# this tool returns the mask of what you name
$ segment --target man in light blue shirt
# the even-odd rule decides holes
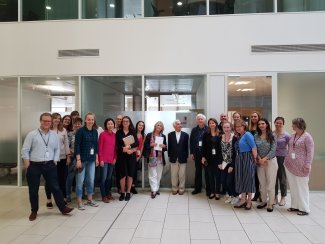
[[[32,221],[35,220],[37,216],[37,212],[39,208],[39,200],[38,191],[40,183],[40,177],[42,174],[44,178],[49,185],[50,189],[53,194],[56,204],[61,212],[61,213],[65,215],[71,212],[74,209],[65,206],[63,195],[59,187],[57,175],[56,162],[59,161],[59,155],[60,153],[58,136],[50,130],[52,118],[50,113],[43,113],[40,117],[40,127],[33,131],[29,132],[25,139],[21,152],[26,170],[26,176],[29,188],[29,197],[31,205],[31,213],[28,220]]]

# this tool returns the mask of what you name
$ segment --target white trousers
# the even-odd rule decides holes
[[[148,167],[148,172],[149,182],[151,189],[152,192],[157,192],[159,190],[161,177],[162,175],[163,168],[163,164],[158,164],[157,166],[153,167]]]
[[[278,166],[276,156],[272,159],[267,161],[267,164],[263,166],[258,166],[257,169],[257,173],[260,184],[260,191],[263,204],[264,203],[268,202],[268,208],[272,208],[274,202],[275,194],[275,187],[277,174]],[[268,200],[267,202],[267,198],[268,196]]]
[[[285,167],[288,182],[289,184],[291,200],[291,207],[297,209],[301,211],[310,212],[309,199],[309,186],[308,184],[309,180],[309,176],[305,177],[300,177],[293,174],[286,168]]]
[[[177,161],[174,163],[170,163],[171,171],[171,177],[172,191],[177,192],[175,191],[183,192],[185,191],[186,167],[186,163],[180,163]]]

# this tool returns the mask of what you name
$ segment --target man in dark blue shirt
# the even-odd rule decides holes
[[[201,192],[202,188],[202,167],[203,167],[201,163],[202,153],[202,138],[204,133],[208,131],[208,127],[206,124],[206,118],[203,114],[199,114],[196,116],[197,126],[192,129],[190,137],[190,153],[192,158],[195,162],[195,188],[192,194],[197,194]],[[210,196],[209,182],[207,172],[205,169],[205,176],[206,194]]]

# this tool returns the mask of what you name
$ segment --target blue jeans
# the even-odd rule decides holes
[[[31,163],[27,170],[26,176],[29,188],[29,197],[31,205],[31,211],[37,212],[39,208],[39,198],[38,194],[41,174],[43,176],[48,186],[54,197],[56,204],[61,211],[64,209],[65,205],[63,195],[59,186],[58,181],[57,172],[57,168],[53,161],[49,163],[43,164]]]
[[[101,179],[100,186],[101,196],[104,197],[108,196],[111,190],[111,181],[113,170],[114,165],[111,163],[104,163],[104,167],[101,167],[100,169]]]
[[[77,172],[76,177],[76,194],[77,198],[82,198],[83,192],[83,185],[85,181],[87,195],[90,196],[94,194],[94,188],[95,168],[95,161],[84,161],[82,162],[83,168],[82,170]]]
[[[67,197],[71,197],[72,189],[73,180],[76,175],[76,168],[75,170],[76,163],[76,159],[71,158],[71,162],[68,167],[68,171],[66,181],[66,193]]]

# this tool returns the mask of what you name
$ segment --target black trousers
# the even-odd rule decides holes
[[[57,164],[57,176],[60,189],[63,194],[64,198],[66,198],[66,186],[67,172],[66,159],[61,159]],[[46,180],[45,185],[45,190],[47,198],[47,199],[51,199],[51,190]]]
[[[202,172],[204,167],[205,182],[206,190],[206,194],[209,195],[210,195],[211,191],[210,189],[210,185],[208,171],[206,168],[206,166],[203,166],[201,162],[202,156],[201,152],[200,150],[196,150],[195,154],[194,152],[195,162],[195,190],[197,191],[201,191],[202,189]]]
[[[65,206],[63,195],[60,189],[58,182],[57,171],[56,166],[53,161],[45,164],[37,163],[31,163],[27,170],[26,176],[29,188],[29,196],[31,207],[31,211],[37,212],[39,208],[39,197],[38,193],[40,184],[40,178],[42,174],[48,185],[49,189],[52,193],[56,203],[61,212]]]

